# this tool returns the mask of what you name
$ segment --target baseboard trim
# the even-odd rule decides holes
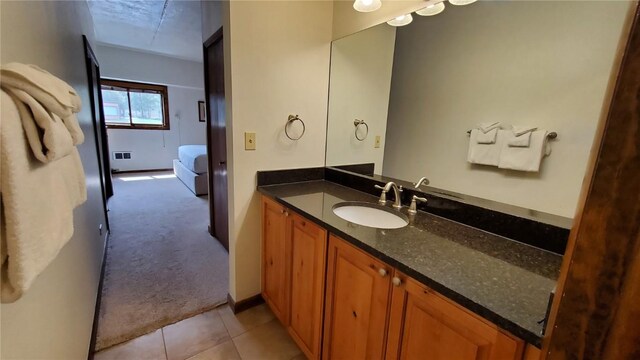
[[[103,256],[100,275],[99,284],[96,296],[96,302],[94,312],[94,316],[91,335],[87,359],[92,360],[94,359],[94,354],[97,337],[98,324],[100,311],[101,297],[103,286],[107,255],[108,243],[110,236],[110,231],[107,230],[105,237],[104,245]]]
[[[117,174],[136,173],[153,172],[172,171],[174,170],[171,168],[163,168],[159,169],[154,169],[134,170],[114,171],[112,169],[112,174]]]
[[[235,302],[229,293],[227,297],[228,304],[232,310],[234,314],[236,314],[261,304],[264,303],[264,298],[263,300],[261,293],[245,299]]]

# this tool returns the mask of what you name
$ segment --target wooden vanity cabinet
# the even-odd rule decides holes
[[[289,293],[290,299],[288,331],[309,359],[319,359],[321,352],[322,331],[324,300],[327,241],[327,234],[326,230],[298,215],[293,213],[290,225],[290,270],[291,277]]]
[[[524,352],[524,342],[506,333],[493,324],[462,307],[351,244],[333,235],[327,236],[326,230],[267,197],[262,196],[263,271],[262,278],[262,296],[308,359],[354,359],[505,360],[514,360],[536,358],[536,349]]]
[[[289,283],[289,272],[287,259],[289,258],[288,233],[289,214],[286,208],[274,201],[266,197],[262,197],[262,292],[262,296],[267,304],[282,324],[288,324],[289,306],[289,287],[284,285]]]
[[[323,359],[382,359],[384,355],[387,323],[387,313],[391,292],[391,275],[392,269],[387,265],[348,243],[330,234],[329,241],[329,246],[323,346]]]
[[[393,276],[392,304],[391,302],[386,356],[387,360],[403,359],[458,360],[517,360],[523,358],[524,342],[500,331],[497,327],[449,300],[413,279],[397,272]]]
[[[263,256],[262,295],[268,305],[290,334],[294,340],[309,359],[319,359],[321,351],[322,328],[324,301],[327,241],[327,233],[325,229],[294,213],[268,197],[262,197],[263,235]]]

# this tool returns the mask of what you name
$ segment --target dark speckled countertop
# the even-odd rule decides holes
[[[540,347],[542,326],[538,322],[544,318],[550,293],[555,285],[562,259],[560,255],[549,252],[424,212],[411,217],[409,225],[401,229],[385,230],[366,227],[350,223],[333,214],[332,208],[335,204],[345,201],[358,201],[377,202],[376,197],[324,180],[257,187],[259,191],[324,227],[328,230],[453,300],[504,329],[532,344]],[[408,215],[406,205],[401,211]]]

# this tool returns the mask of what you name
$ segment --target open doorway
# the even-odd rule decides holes
[[[209,314],[228,300],[228,252],[209,232],[209,203],[213,201],[206,179],[213,176],[206,148],[208,129],[204,110],[205,96],[199,2],[163,1],[112,1],[89,3],[96,31],[97,45],[90,51],[92,63],[100,64],[99,71],[93,71],[95,88],[93,94],[96,119],[96,136],[105,136],[99,151],[104,176],[100,179],[103,186],[112,175],[113,194],[108,203],[110,234],[107,245],[94,351],[101,351],[147,334],[152,334],[197,316]],[[165,341],[171,342],[169,332],[162,331]],[[213,227],[217,236],[221,227]]]

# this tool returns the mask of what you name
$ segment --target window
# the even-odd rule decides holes
[[[101,79],[101,88],[105,121],[108,128],[131,129],[148,129],[169,130],[169,118],[167,86],[140,83]]]

